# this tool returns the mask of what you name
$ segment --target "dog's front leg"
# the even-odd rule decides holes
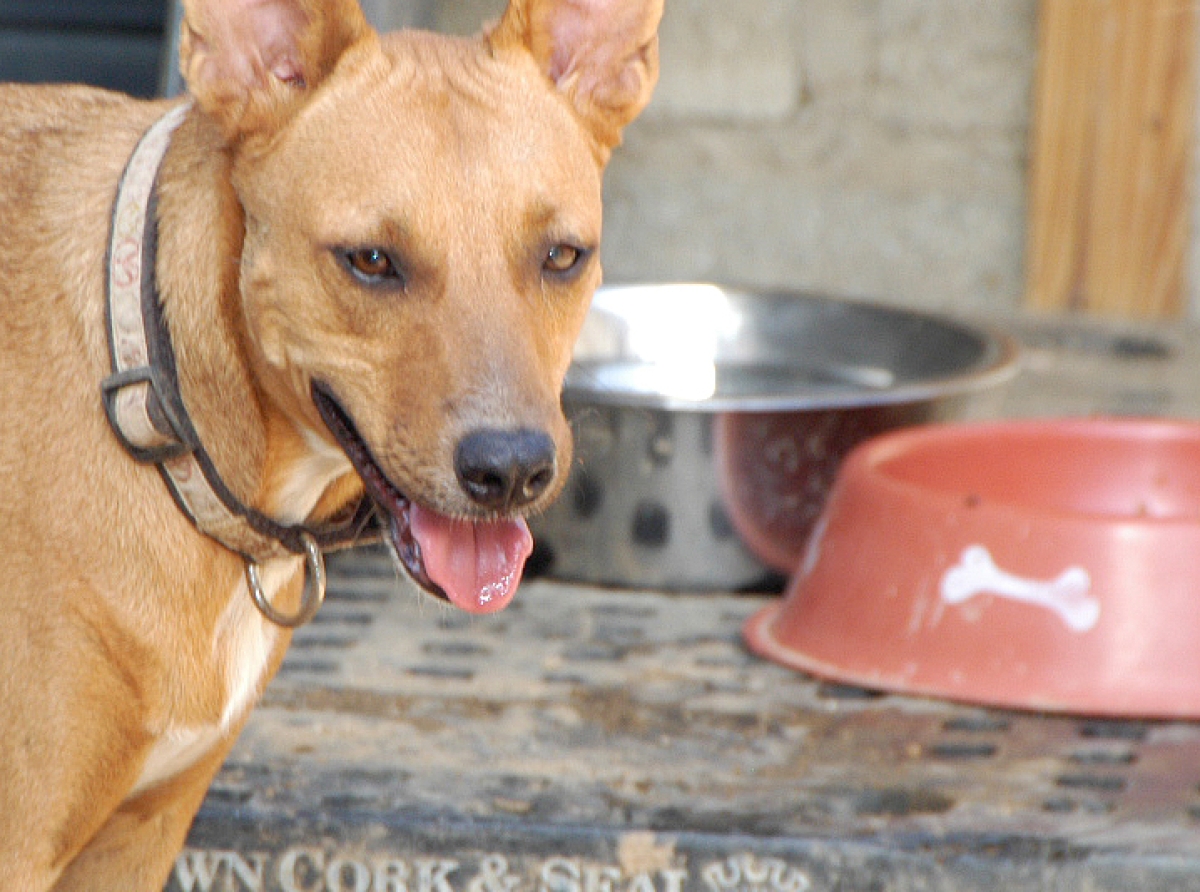
[[[156,744],[150,716],[163,709],[160,679],[170,674],[156,667],[158,657],[142,638],[129,634],[106,607],[85,589],[64,587],[61,581],[13,574],[5,594],[14,594],[5,624],[0,625],[0,701],[6,706],[0,720],[0,891],[46,892],[62,879],[65,888],[110,889],[161,889],[171,854],[179,847],[203,790],[238,729],[232,726],[195,765],[126,802],[145,773],[146,762]],[[120,837],[132,843],[119,870],[114,860],[111,875],[122,875],[122,881],[106,884],[84,875],[83,864],[98,863],[96,876],[103,876],[105,846],[118,846]],[[141,873],[147,877],[145,882],[124,881]],[[155,817],[153,808],[162,805],[168,814]]]
[[[121,805],[69,865],[53,888],[53,892],[94,892],[98,890],[121,890],[125,892],[158,892],[165,885],[177,854],[184,844],[187,832],[210,784],[238,733],[234,728],[224,743],[211,751],[187,770],[156,788]]]
[[[0,767],[0,889],[27,892],[44,892],[53,889],[65,870],[105,824],[135,780],[139,769],[138,744],[130,745],[129,736],[115,725],[88,725],[90,715],[85,708],[67,705],[60,695],[55,705],[67,708],[53,718],[58,726],[51,734],[21,721],[20,714],[4,730],[7,745],[10,735],[23,737],[4,747],[4,765]]]

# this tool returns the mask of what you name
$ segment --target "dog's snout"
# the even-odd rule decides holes
[[[470,433],[459,442],[455,456],[455,469],[463,489],[475,503],[490,510],[505,512],[519,509],[532,503],[550,487],[556,475],[556,448],[553,439],[545,432],[526,430],[504,430],[484,429]]]

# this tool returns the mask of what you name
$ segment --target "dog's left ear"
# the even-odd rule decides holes
[[[184,16],[180,39],[181,72],[198,104],[221,125],[228,138],[235,139],[277,127],[310,89],[327,77],[348,47],[374,34],[356,0],[184,0]]]
[[[511,0],[503,18],[489,37],[495,47],[502,49],[520,45],[530,52],[545,74],[569,97],[578,114],[591,130],[604,156],[620,142],[622,129],[642,111],[650,99],[659,72],[657,29],[663,13],[663,0]]]

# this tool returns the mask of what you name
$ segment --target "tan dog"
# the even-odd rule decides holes
[[[663,0],[513,0],[500,23],[479,40],[460,40],[415,33],[376,36],[352,0],[188,0],[180,55],[191,95],[160,165],[147,243],[124,241],[124,210],[109,229],[119,180],[141,136],[171,108],[83,88],[0,87],[0,363],[3,571],[0,604],[0,888],[11,889],[160,889],[207,787],[287,646],[290,634],[263,612],[289,620],[320,586],[319,531],[339,529],[364,492],[386,517],[387,536],[419,582],[469,610],[495,610],[511,598],[529,543],[522,515],[541,507],[559,491],[571,449],[558,397],[574,340],[599,277],[601,171],[623,128],[646,104],[657,73],[655,33]],[[101,395],[148,393],[146,379],[119,373],[120,309],[106,308],[106,292],[127,291],[141,258],[161,303],[191,443],[145,456],[179,472],[170,486],[189,486],[186,463],[200,453],[253,523],[237,527],[251,542],[237,553],[219,533],[201,532],[176,503],[156,464],[135,460],[107,420]],[[168,406],[146,412],[154,431],[171,430]],[[256,609],[245,569],[250,562],[264,606]]]

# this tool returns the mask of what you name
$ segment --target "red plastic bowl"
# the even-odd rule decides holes
[[[839,681],[873,688],[1009,707],[1110,716],[1200,717],[1200,424],[1165,421],[1091,419],[931,426],[882,435],[853,451],[842,467],[817,529],[782,601],[755,614],[744,630],[751,649],[772,660]]]

